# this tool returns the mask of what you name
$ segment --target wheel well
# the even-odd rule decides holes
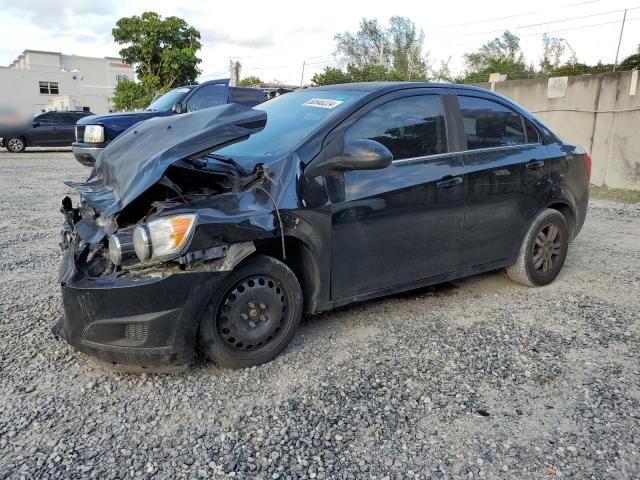
[[[576,220],[573,211],[569,205],[562,203],[555,203],[547,207],[559,211],[564,217],[568,225],[570,234],[570,238],[573,238],[576,225]]]
[[[286,264],[294,273],[298,279],[302,288],[304,304],[304,311],[307,313],[314,313],[316,309],[318,302],[320,290],[320,279],[319,270],[315,260],[308,247],[300,240],[294,237],[285,237],[285,247],[286,259],[283,258],[282,241],[280,237],[276,239],[262,240],[254,242],[256,249],[255,254],[261,254],[270,256],[279,260]]]

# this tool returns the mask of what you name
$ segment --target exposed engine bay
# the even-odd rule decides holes
[[[153,119],[131,128],[110,145],[99,158],[89,179],[84,183],[67,183],[80,193],[81,203],[75,209],[69,196],[63,199],[61,210],[66,220],[62,233],[61,248],[73,248],[76,267],[90,278],[104,275],[161,276],[204,267],[213,271],[229,269],[255,250],[251,241],[228,241],[222,228],[220,238],[211,238],[212,229],[205,226],[196,234],[196,227],[204,216],[216,209],[210,202],[214,198],[223,204],[238,202],[238,197],[253,189],[261,196],[257,204],[264,204],[264,214],[278,208],[268,190],[269,175],[263,164],[257,163],[249,170],[231,158],[216,154],[211,151],[247,138],[250,134],[262,129],[266,121],[266,113],[231,104],[182,116]]]

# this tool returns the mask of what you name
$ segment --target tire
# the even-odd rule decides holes
[[[516,262],[506,269],[508,276],[515,282],[529,286],[542,286],[550,284],[558,275],[565,261],[569,242],[569,230],[565,217],[559,212],[552,209],[544,209],[533,221],[522,243]]]
[[[261,255],[256,255],[241,263],[225,280],[215,293],[205,316],[200,325],[199,338],[201,349],[205,356],[219,366],[227,368],[244,368],[262,364],[268,362],[280,354],[292,339],[301,321],[303,310],[303,299],[301,287],[295,275],[285,264],[274,258]]]
[[[26,147],[26,143],[23,138],[19,137],[13,137],[4,140],[5,147],[9,152],[14,153],[20,153],[24,151]]]

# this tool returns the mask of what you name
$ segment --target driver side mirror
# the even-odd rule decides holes
[[[306,176],[317,176],[330,171],[371,170],[385,168],[391,164],[393,156],[390,150],[382,144],[374,140],[368,139],[352,139],[345,142],[341,152],[336,155],[331,155],[332,146],[328,146],[325,153],[325,157],[309,165],[305,172]]]
[[[181,103],[176,103],[172,106],[171,110],[173,113],[180,114],[183,112],[183,108]]]
[[[36,121],[35,120],[32,124],[32,127],[35,128],[40,126],[40,122]]]

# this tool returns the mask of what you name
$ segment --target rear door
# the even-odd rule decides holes
[[[40,145],[45,146],[55,145],[58,134],[58,112],[48,112],[37,116],[34,118],[32,126],[29,127],[26,135],[28,145],[36,146]]]
[[[393,154],[393,162],[389,167],[379,170],[348,171],[325,178],[332,203],[332,244],[331,267],[332,299],[339,300],[430,277],[451,270],[451,256],[456,251],[464,213],[464,190],[463,169],[459,155],[452,152],[447,140],[447,125],[442,95],[396,92],[395,98],[381,98],[366,107],[344,131],[344,140],[364,138],[375,140],[385,145]]]
[[[470,94],[457,96],[465,136],[466,148],[462,155],[466,175],[465,210],[464,226],[460,242],[459,268],[466,268],[505,260],[511,257],[519,247],[522,235],[534,216],[544,204],[549,192],[549,176],[546,147],[540,141],[540,136],[534,126],[506,103]]]
[[[72,112],[59,113],[58,132],[56,144],[59,146],[69,146],[75,139],[75,127],[76,123],[83,114]]]

